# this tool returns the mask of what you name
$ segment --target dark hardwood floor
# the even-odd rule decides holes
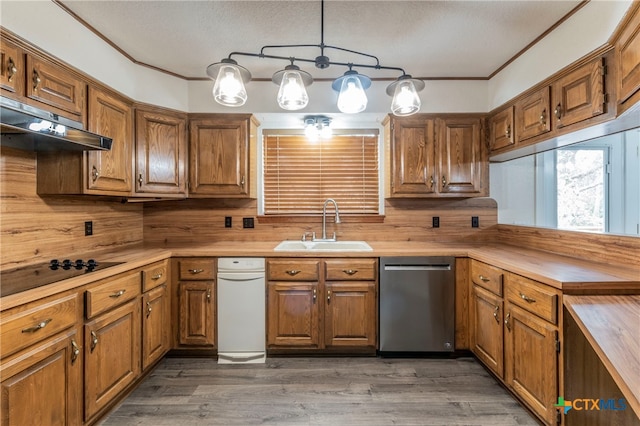
[[[215,359],[187,358],[165,358],[147,379],[102,422],[102,426],[119,425],[187,426],[220,425],[434,425],[538,425],[537,421],[472,358],[434,359],[308,357],[304,358],[268,358],[266,364],[240,365],[218,365]]]

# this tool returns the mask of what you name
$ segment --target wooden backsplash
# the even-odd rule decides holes
[[[144,243],[204,243],[216,241],[248,241],[259,240],[272,241],[300,239],[303,233],[314,231],[321,236],[321,217],[288,221],[284,224],[257,219],[257,202],[253,200],[184,200],[150,203],[146,204],[144,210]],[[342,223],[337,225],[333,223],[333,215],[330,207],[327,221],[327,235],[337,232],[339,239],[377,241],[385,240],[404,241],[438,241],[467,240],[479,238],[490,228],[496,224],[497,218],[496,202],[488,198],[466,199],[386,200],[384,222],[376,223],[355,222],[345,215],[341,215]],[[255,229],[242,229],[243,217],[255,217]],[[479,216],[480,228],[471,228],[471,216]],[[224,216],[231,216],[233,226],[229,229],[224,227]],[[432,228],[432,216],[440,216],[440,228]]]
[[[67,257],[74,259],[89,253],[141,243],[143,235],[143,206],[139,204],[122,204],[112,200],[107,201],[96,197],[56,197],[40,198],[36,192],[36,156],[34,152],[22,151],[3,147],[0,156],[0,200],[1,204],[0,233],[1,256],[0,269],[4,270],[23,265],[46,262],[54,258],[61,259]],[[93,221],[93,236],[84,236],[84,221]]]

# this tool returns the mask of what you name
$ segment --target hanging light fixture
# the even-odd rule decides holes
[[[312,76],[298,67],[294,62],[311,63],[320,69],[325,69],[332,65],[349,67],[347,71],[332,83],[332,88],[339,92],[337,106],[340,111],[346,113],[357,113],[366,110],[368,100],[365,91],[371,84],[371,79],[353,70],[352,67],[396,71],[401,73],[400,77],[386,88],[386,93],[393,97],[391,108],[392,114],[405,116],[418,112],[422,103],[417,93],[424,88],[424,81],[409,76],[401,67],[382,66],[377,57],[370,54],[335,46],[325,45],[324,40],[324,0],[321,0],[321,39],[319,44],[266,45],[261,48],[259,53],[233,52],[220,62],[209,65],[206,75],[215,80],[213,94],[215,101],[226,106],[243,106],[247,99],[247,93],[244,85],[250,81],[251,75],[247,69],[237,64],[231,56],[243,56],[290,61],[290,65],[272,75],[272,81],[279,86],[277,101],[280,108],[291,111],[303,109],[308,105],[309,99],[306,89],[313,81]],[[321,53],[313,59],[267,54],[266,50],[289,48],[317,47]],[[366,58],[367,63],[335,62],[325,55],[326,49],[332,49]]]
[[[298,110],[307,106],[309,99],[306,88],[313,83],[313,78],[309,73],[300,70],[298,66],[292,64],[285,67],[286,68],[273,74],[272,81],[280,86],[277,98],[278,105],[283,109],[288,110]]]
[[[421,101],[417,92],[425,88],[425,84],[422,80],[414,79],[409,75],[404,74],[396,81],[390,84],[386,90],[387,94],[393,97],[392,99],[391,110],[394,115],[401,116],[407,116],[418,112],[421,106]]]
[[[207,67],[207,74],[216,80],[213,89],[213,98],[220,104],[227,106],[236,107],[244,105],[247,99],[247,93],[244,84],[250,81],[251,77],[250,73],[246,68],[239,66],[235,60],[229,58],[225,58],[219,63],[213,64]]]

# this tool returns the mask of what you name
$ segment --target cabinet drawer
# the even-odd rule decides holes
[[[329,259],[325,261],[326,269],[326,280],[337,280],[341,281],[346,280],[375,280],[377,276],[377,263],[375,259]]]
[[[179,277],[180,280],[210,280],[215,279],[215,264],[214,259],[208,259],[184,259],[178,261]]]
[[[61,297],[59,296],[28,304],[2,313],[0,322],[1,356],[4,357],[45,339],[61,331],[74,326],[79,318],[79,305],[77,293]]]
[[[268,260],[268,280],[294,281],[315,281],[319,280],[319,260],[286,259],[284,260]]]
[[[514,274],[508,274],[507,289],[507,299],[512,303],[548,321],[553,324],[557,324],[558,308],[558,296],[559,292],[545,285]]]
[[[503,271],[500,269],[478,261],[473,260],[471,268],[471,276],[473,283],[499,296],[503,296]]]
[[[143,288],[142,291],[145,292],[166,283],[167,281],[167,277],[168,261],[164,260],[166,261],[157,262],[144,268],[142,271],[142,284]]]
[[[97,315],[136,297],[140,294],[141,281],[139,272],[135,272],[103,280],[94,287],[86,291],[86,317],[89,319]]]

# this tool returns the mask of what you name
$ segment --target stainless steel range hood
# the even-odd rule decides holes
[[[0,120],[1,126],[0,145],[31,151],[75,151],[98,150],[110,150],[113,139],[83,130],[82,123],[60,117],[56,114],[27,105],[5,97],[0,97]]]

